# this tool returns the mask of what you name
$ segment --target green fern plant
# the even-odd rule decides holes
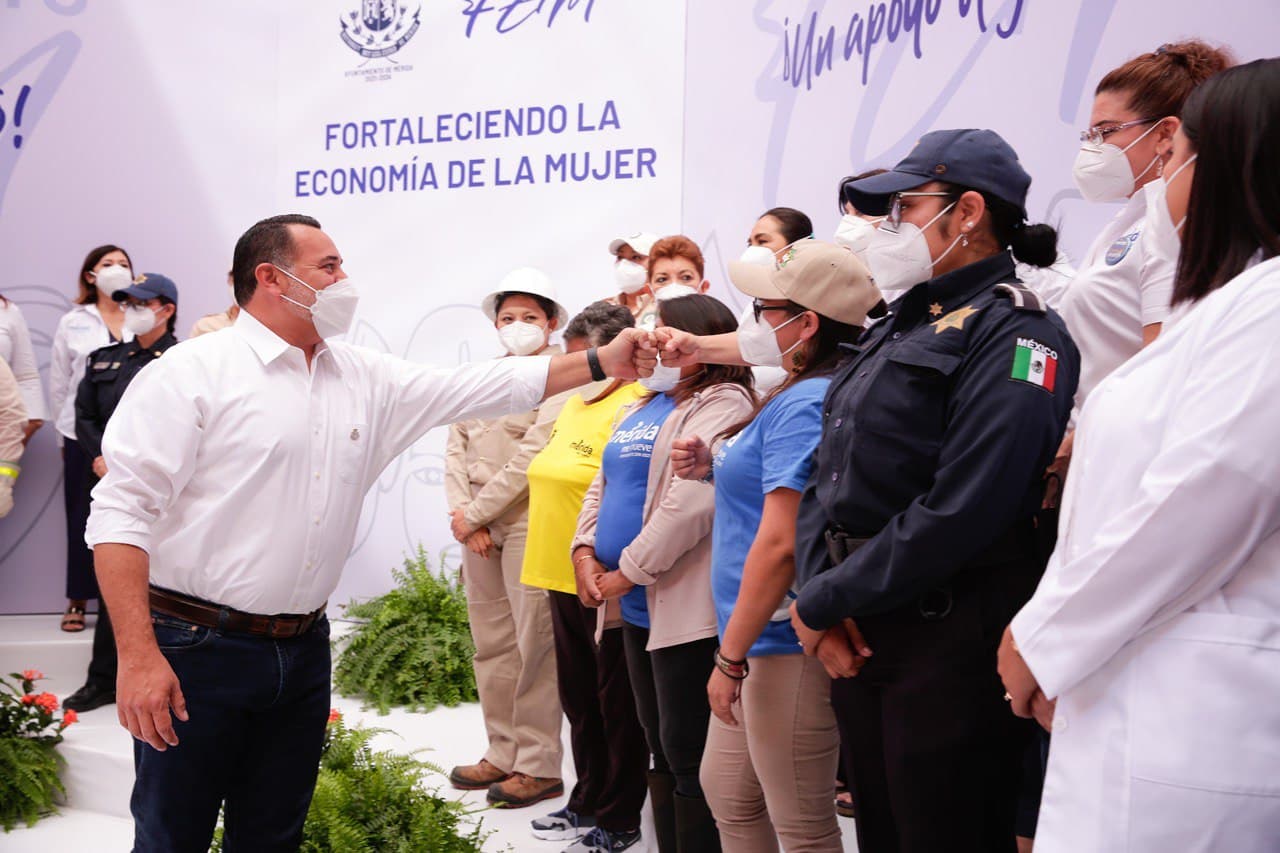
[[[368,601],[348,605],[347,615],[367,621],[354,632],[340,654],[333,674],[336,689],[341,695],[359,697],[385,715],[392,706],[404,706],[413,711],[427,711],[439,705],[451,706],[478,699],[472,662],[474,647],[471,637],[465,596],[458,583],[449,579],[444,572],[432,573],[426,549],[419,545],[415,558],[406,558],[403,569],[393,572],[397,586],[386,594]]]
[[[300,850],[306,853],[386,853],[479,853],[487,835],[478,819],[473,826],[466,821],[470,814],[459,801],[443,798],[421,786],[423,772],[441,773],[441,769],[412,755],[373,750],[369,742],[384,729],[347,728],[335,711],[328,725],[314,795],[306,818]],[[211,851],[215,853],[222,851],[222,830],[219,826]]]

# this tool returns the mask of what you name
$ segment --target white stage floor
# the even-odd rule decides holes
[[[63,778],[68,790],[68,801],[58,816],[43,819],[33,829],[21,825],[9,834],[0,833],[0,851],[34,849],[59,853],[78,850],[121,851],[131,847],[132,827],[127,804],[132,783],[131,738],[117,722],[114,705],[80,715],[80,721],[67,729],[61,750],[68,761]],[[391,729],[374,741],[376,747],[406,752],[425,748],[421,758],[446,768],[480,759],[486,746],[479,705],[474,703],[417,714],[394,710],[386,716],[361,709],[358,701],[334,695],[331,706],[340,710],[348,724]],[[38,668],[50,678],[40,684],[62,700],[82,684],[89,658],[93,624],[81,635],[60,632],[56,615],[0,617],[0,673]],[[557,853],[566,843],[535,840],[528,831],[529,820],[561,807],[567,799],[563,797],[523,809],[509,810],[486,809],[478,815],[491,833],[484,850],[510,850],[533,853]],[[458,796],[471,809],[484,809],[484,792],[455,792],[443,777],[430,777],[425,781],[445,796]],[[566,723],[563,728],[565,744],[564,774],[566,792],[572,787],[574,777]],[[852,821],[841,819],[846,851],[856,851]],[[657,850],[647,844],[652,837],[651,820],[647,805],[642,819],[646,844],[636,851]],[[344,623],[334,622],[334,634],[338,636]]]

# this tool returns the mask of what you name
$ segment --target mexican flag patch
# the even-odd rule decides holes
[[[1050,392],[1054,390],[1058,356],[1056,351],[1030,338],[1017,338],[1011,374],[1012,379],[1039,386]]]

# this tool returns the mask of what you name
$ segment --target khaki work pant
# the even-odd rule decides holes
[[[475,649],[474,668],[489,744],[484,758],[503,771],[545,778],[560,778],[563,751],[560,733],[563,714],[559,700],[552,623],[546,591],[520,584],[527,528],[524,524],[512,525],[497,523],[489,525],[494,545],[486,559],[464,548],[462,573]]]
[[[712,715],[700,773],[702,786],[716,820],[724,853],[776,853],[780,842],[787,853],[838,853],[843,849],[834,804],[834,787],[839,755],[839,734],[830,702],[830,679],[817,659],[798,654],[751,657],[749,676],[742,682],[741,701],[732,708],[740,725],[731,726]]]

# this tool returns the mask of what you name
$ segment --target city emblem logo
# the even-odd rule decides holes
[[[388,57],[401,49],[416,33],[420,26],[421,9],[419,4],[410,13],[408,3],[400,3],[395,0],[361,0],[359,9],[350,11],[340,19],[342,40],[351,49],[367,59]]]

